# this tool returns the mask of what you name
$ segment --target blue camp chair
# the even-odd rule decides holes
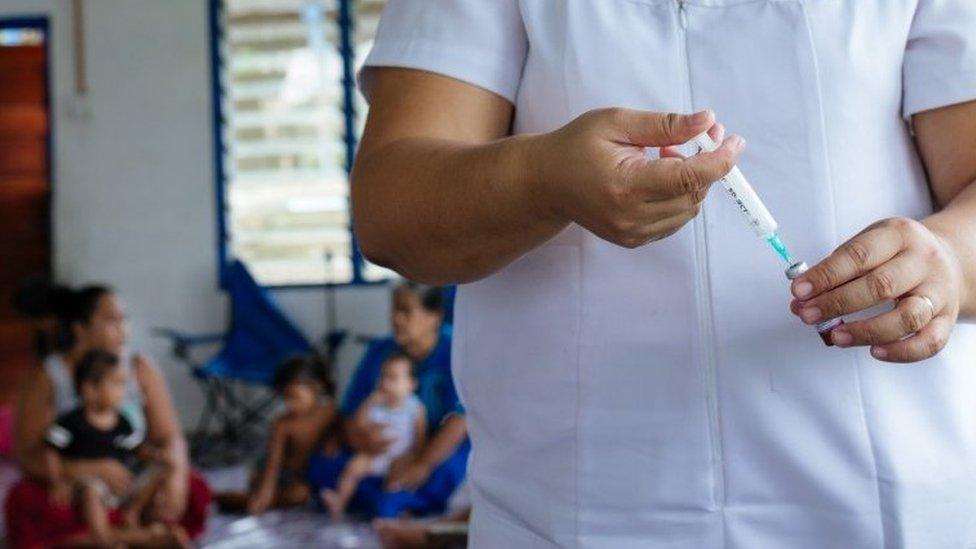
[[[155,334],[171,340],[173,355],[188,366],[204,392],[206,404],[197,425],[191,447],[192,455],[197,459],[206,449],[203,444],[213,422],[217,422],[218,432],[231,451],[242,450],[233,446],[244,442],[244,436],[249,429],[263,424],[274,402],[274,395],[271,389],[275,370],[280,362],[290,356],[312,353],[311,344],[276,305],[267,291],[260,287],[239,260],[228,266],[225,280],[226,290],[229,296],[231,317],[229,331],[221,334],[193,335],[170,329],[156,329]],[[194,360],[194,349],[222,342],[222,347],[217,354],[202,362]]]

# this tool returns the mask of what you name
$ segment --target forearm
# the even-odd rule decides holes
[[[275,428],[272,433],[265,462],[264,467],[259,476],[259,488],[263,490],[269,490],[274,488],[282,467],[284,454],[285,438],[279,430]]]
[[[372,393],[356,410],[351,417],[344,420],[350,430],[356,432],[362,432],[366,431],[370,423],[369,414],[370,407],[378,401]]]
[[[353,177],[352,193],[357,235],[364,253],[374,262],[393,268],[408,278],[429,283],[451,283],[472,281],[490,274],[556,235],[567,223],[548,211],[531,163],[535,137],[515,136],[483,144],[471,144],[431,138],[404,138],[360,151]]]
[[[340,423],[341,432],[346,440],[346,443],[358,453],[362,453],[366,447],[368,440],[368,435],[366,427],[366,423],[361,417],[361,412],[358,411],[351,417],[344,418]]]
[[[42,449],[36,452],[36,459],[21,462],[20,466],[22,471],[28,476],[51,483],[59,481],[70,481],[89,476],[98,476],[103,460],[77,459],[63,459],[55,454],[53,462],[51,452]]]
[[[159,439],[156,443],[158,447],[157,457],[162,461],[166,472],[158,491],[163,493],[166,504],[159,509],[160,514],[170,520],[178,520],[182,515],[187,505],[190,469],[186,439],[178,432],[174,432],[167,436]]]
[[[943,209],[923,220],[923,224],[943,239],[959,259],[963,283],[960,292],[960,318],[968,320],[976,319],[976,182],[973,182],[956,195]]]
[[[42,368],[37,368],[31,371],[20,387],[13,433],[15,458],[22,472],[28,476],[41,479],[46,479],[46,472],[43,453],[47,447],[44,441],[47,431],[54,420],[53,388],[50,379]]]
[[[62,462],[60,455],[52,449],[46,449],[44,452],[44,459],[45,477],[47,481],[53,484],[64,480]]]
[[[413,460],[421,460],[423,457],[423,452],[428,445],[427,430],[426,411],[422,409],[417,415],[414,424],[414,432],[413,443],[409,451],[410,458]]]
[[[42,480],[49,480],[47,465],[43,455],[44,448],[20,449],[16,450],[17,463],[22,472],[27,476]],[[61,468],[63,473],[64,467]]]
[[[166,490],[174,497],[178,499],[185,499],[185,493],[190,474],[190,462],[185,439],[182,434],[174,433],[156,441],[155,459],[160,461],[167,472],[165,479]]]
[[[352,449],[354,453],[359,453],[371,455],[376,455],[378,452],[371,445],[372,438],[369,431],[364,427],[357,426],[353,420],[348,420],[343,423],[342,430],[346,444]]]
[[[146,484],[137,492],[128,506],[130,511],[135,511],[139,514],[150,504],[156,493],[164,487],[171,477],[172,472],[164,468],[156,472]]]
[[[179,475],[183,474],[189,470],[189,461],[187,444],[185,438],[180,434],[174,434],[154,442],[157,449],[155,456],[167,466],[174,475]]]
[[[73,459],[64,459],[61,463],[61,469],[60,473],[63,480],[74,480],[85,477],[92,476],[97,476],[103,460]],[[50,481],[52,480],[45,475],[44,479]]]
[[[457,448],[464,440],[467,434],[465,417],[456,414],[449,417],[436,432],[420,454],[418,460],[428,467],[433,468],[439,465],[452,455]]]

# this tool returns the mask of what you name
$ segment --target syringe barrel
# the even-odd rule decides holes
[[[732,171],[721,179],[722,184],[728,194],[733,200],[757,236],[766,239],[771,238],[776,232],[779,226],[762,201],[737,167],[733,167]]]
[[[758,236],[764,239],[772,237],[778,229],[778,224],[737,166],[734,166],[731,171],[720,180],[727,193],[731,197],[749,225]],[[719,147],[706,132],[697,136],[693,140],[704,152],[711,152]]]

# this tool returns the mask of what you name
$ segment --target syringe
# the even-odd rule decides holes
[[[759,237],[767,241],[781,259],[787,263],[786,276],[790,281],[803,274],[808,268],[805,262],[794,260],[785,245],[777,234],[778,224],[739,169],[735,165],[730,172],[720,180],[724,188],[736,204],[750,226]],[[816,324],[816,330],[826,345],[832,345],[830,331],[844,323],[840,317]],[[715,150],[719,147],[707,133],[703,133],[692,139],[703,151],[710,152]]]
[[[777,254],[781,258],[790,266],[795,261],[777,233],[778,227],[777,223],[737,166],[734,166],[730,172],[720,180],[725,189],[746,219],[750,226],[759,237],[767,241]],[[712,152],[718,148],[718,144],[706,133],[702,133],[692,140],[705,152]]]

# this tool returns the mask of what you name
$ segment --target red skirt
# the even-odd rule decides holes
[[[26,478],[19,481],[11,490],[5,502],[5,516],[8,541],[10,549],[41,549],[54,546],[86,530],[87,526],[80,512],[73,506],[61,506],[51,503],[47,484]],[[187,506],[180,523],[188,535],[195,538],[204,531],[211,497],[209,485],[197,472],[191,470]],[[122,515],[117,509],[110,512],[110,521],[114,524],[121,523]]]

